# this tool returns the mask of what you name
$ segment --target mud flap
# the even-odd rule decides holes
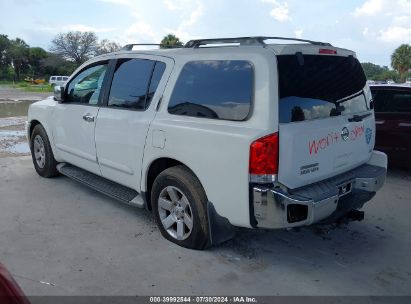
[[[211,202],[207,202],[207,212],[208,216],[209,228],[211,242],[211,246],[217,245],[231,239],[235,236],[235,231],[234,226],[231,225],[227,218],[220,216],[215,209],[213,204]]]

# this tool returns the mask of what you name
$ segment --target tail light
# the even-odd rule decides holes
[[[251,144],[250,149],[249,170],[249,174],[253,176],[266,176],[266,177],[274,175],[278,173],[279,144],[279,140],[278,133],[274,133],[258,139]]]
[[[319,54],[337,54],[337,51],[336,50],[328,49],[319,49]]]

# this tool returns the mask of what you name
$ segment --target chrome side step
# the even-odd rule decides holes
[[[144,208],[144,202],[142,197],[137,191],[116,183],[100,176],[94,174],[82,169],[66,163],[62,163],[57,166],[57,170],[62,174],[87,186],[106,195],[118,200],[124,203],[141,208]]]

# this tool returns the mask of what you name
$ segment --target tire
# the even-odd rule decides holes
[[[39,124],[34,127],[34,128],[31,134],[30,139],[30,148],[32,156],[33,163],[36,171],[39,175],[46,178],[53,177],[58,175],[57,166],[57,161],[55,160],[47,134],[43,126]]]
[[[200,182],[194,174],[184,166],[176,166],[167,169],[158,175],[153,184],[151,196],[152,207],[155,219],[163,237],[172,242],[183,247],[200,250],[210,246],[210,236],[208,227],[207,210],[207,198],[204,190]]]

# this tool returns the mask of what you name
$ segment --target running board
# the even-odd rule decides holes
[[[62,174],[87,186],[106,195],[118,200],[129,205],[135,206],[140,208],[144,208],[144,202],[141,195],[136,191],[102,177],[94,174],[82,169],[66,163],[62,163],[57,166],[57,170]]]

